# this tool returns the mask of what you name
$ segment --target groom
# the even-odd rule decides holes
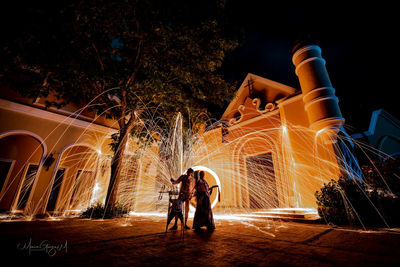
[[[186,173],[185,175],[182,175],[176,180],[171,179],[172,184],[177,184],[181,183],[181,185],[179,195],[179,199],[185,202],[185,229],[190,229],[187,225],[187,221],[189,213],[189,203],[193,195],[193,191],[195,184],[195,180],[193,176],[194,170],[190,168],[189,168]],[[174,226],[169,229],[171,230],[176,230],[177,228],[177,219],[179,218],[175,218],[175,222]]]

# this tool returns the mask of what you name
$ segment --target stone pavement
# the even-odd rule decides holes
[[[165,219],[161,217],[134,217],[106,220],[68,219],[57,221],[42,221],[0,222],[0,254],[3,262],[11,260],[13,266],[32,265],[43,266],[47,265],[62,266],[78,265],[93,266],[233,266],[400,266],[400,232],[394,229],[366,231],[354,228],[341,228],[324,225],[264,220],[255,221],[250,219],[241,220],[228,216],[216,217],[216,229],[214,233],[196,233],[192,230],[186,231],[183,237],[179,231],[165,233]]]

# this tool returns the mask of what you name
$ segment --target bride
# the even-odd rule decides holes
[[[201,226],[207,226],[207,231],[214,232],[215,226],[211,206],[209,189],[209,185],[207,183],[204,179],[205,174],[204,171],[201,171],[199,177],[198,181],[197,181],[195,186],[196,194],[196,203],[197,201],[196,209],[194,217],[193,226],[194,231],[201,231]]]

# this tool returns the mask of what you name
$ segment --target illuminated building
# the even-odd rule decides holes
[[[343,169],[334,148],[340,128],[344,122],[319,47],[315,45],[303,45],[296,48],[293,55],[293,60],[300,83],[300,90],[249,73],[231,103],[225,111],[218,126],[204,132],[193,148],[189,167],[211,171],[205,174],[210,184],[220,184],[221,198],[218,208],[252,208],[256,209],[301,207],[312,208],[316,206],[314,194],[325,182],[339,177]],[[96,116],[85,108],[71,104],[60,109],[46,108],[45,103],[48,99],[28,99],[3,89],[0,101],[0,146],[1,182],[0,209],[4,211],[20,211],[31,215],[49,213],[62,214],[66,212],[81,211],[91,204],[104,201],[109,181],[112,152],[110,148],[110,136],[118,130],[117,122]],[[153,145],[139,160],[135,152],[133,141],[125,155],[120,186],[118,190],[119,202],[136,211],[147,211],[156,209],[156,193],[162,183],[167,183],[171,177],[165,176],[160,184],[160,169],[154,156],[158,153],[157,144]]]
[[[300,83],[301,90],[290,87],[249,73],[234,98],[221,118],[222,123],[215,129],[208,131],[204,134],[204,145],[200,145],[195,155],[199,154],[199,164],[208,167],[217,173],[222,185],[222,200],[219,207],[269,208],[291,208],[295,207],[316,208],[314,193],[325,183],[340,176],[343,169],[334,148],[337,141],[337,134],[344,122],[338,106],[338,100],[334,93],[319,47],[314,44],[297,47],[293,55],[293,60]]]

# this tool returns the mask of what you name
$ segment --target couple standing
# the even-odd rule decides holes
[[[177,184],[181,183],[180,191],[179,195],[179,199],[185,202],[185,229],[191,229],[187,226],[187,222],[189,211],[189,202],[193,196],[196,196],[196,209],[194,218],[193,223],[193,229],[199,232],[202,226],[206,226],[208,231],[213,231],[215,227],[211,206],[210,197],[210,191],[209,187],[207,183],[204,179],[205,174],[204,171],[200,171],[199,176],[197,180],[193,177],[194,171],[193,169],[189,168],[185,175],[181,175],[177,180],[170,179],[173,184]],[[174,226],[169,229],[171,230],[177,230],[177,218],[175,218],[175,222]]]

